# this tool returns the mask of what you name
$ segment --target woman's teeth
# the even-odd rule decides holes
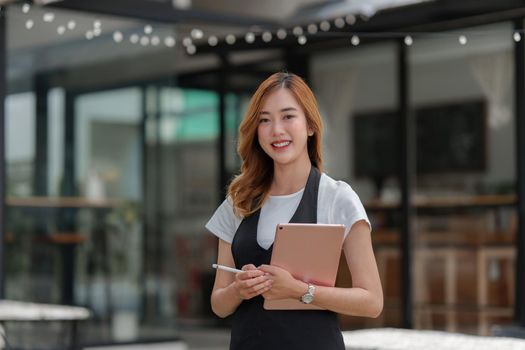
[[[284,141],[286,142],[274,143],[273,142],[272,146],[277,147],[283,147],[287,146],[292,142],[290,141]]]

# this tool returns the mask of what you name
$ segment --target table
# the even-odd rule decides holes
[[[380,328],[352,331],[344,331],[343,334],[346,349],[351,350],[418,350],[422,349],[429,350],[491,350],[495,349],[502,350],[525,350],[525,340],[513,338],[499,337],[476,336],[438,331],[413,330],[390,328]]]
[[[78,349],[77,322],[90,318],[91,312],[87,309],[83,307],[45,304],[7,300],[0,300],[0,324],[7,322],[35,322],[50,321],[71,322],[72,325],[69,349]],[[7,334],[3,336],[7,339]]]
[[[45,210],[52,211],[57,211],[62,214],[59,223],[61,227],[59,232],[48,232],[34,237],[40,241],[55,244],[60,248],[62,262],[61,264],[63,285],[61,287],[61,304],[74,304],[75,270],[75,258],[77,245],[85,242],[86,238],[83,234],[76,232],[76,225],[74,221],[74,211],[81,209],[90,209],[94,211],[97,222],[103,223],[103,217],[107,212],[124,204],[124,200],[112,198],[97,200],[81,197],[30,197],[26,198],[6,197],[6,206],[9,208],[15,208],[25,210],[28,215],[34,215],[34,211],[45,212]],[[94,228],[98,237],[104,237],[105,233],[101,224]],[[13,232],[9,237],[16,237],[17,232]],[[101,248],[105,249],[105,245]]]

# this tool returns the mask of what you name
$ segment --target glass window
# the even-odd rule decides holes
[[[413,239],[414,260],[413,265],[414,324],[415,328],[434,329],[488,335],[493,325],[512,324],[514,300],[516,212],[513,204],[515,200],[515,134],[513,102],[513,31],[510,22],[417,38],[409,49],[411,85],[411,107],[416,121],[417,141],[417,170],[414,190],[417,214]]]
[[[390,44],[365,45],[355,48],[314,56],[312,60],[312,75],[313,86],[325,124],[324,151],[326,173],[334,178],[348,182],[358,194],[365,207],[373,228],[372,235],[374,249],[384,291],[384,311],[378,319],[357,318],[340,315],[340,324],[343,329],[386,326],[397,327],[401,325],[400,294],[401,290],[400,279],[399,218],[395,207],[399,201],[399,186],[394,169],[389,168],[387,164],[377,165],[376,159],[382,157],[384,150],[373,139],[382,136],[392,139],[396,137],[392,130],[383,126],[395,123],[397,107],[396,45]],[[343,254],[338,275],[338,285],[351,287],[351,277]],[[396,147],[387,146],[388,156],[394,163],[397,158]]]

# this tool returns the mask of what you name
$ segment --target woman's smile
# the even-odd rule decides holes
[[[287,148],[292,142],[289,140],[278,140],[278,141],[271,143],[272,147],[277,150],[283,150]]]

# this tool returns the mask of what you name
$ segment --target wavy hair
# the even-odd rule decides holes
[[[301,107],[306,117],[307,125],[314,135],[308,137],[307,145],[308,155],[313,166],[322,171],[321,141],[323,126],[316,99],[313,93],[306,83],[298,76],[292,73],[284,72],[279,72],[272,75],[260,84],[251,99],[246,113],[239,127],[239,135],[237,151],[242,161],[240,174],[235,177],[228,187],[228,195],[232,200],[235,214],[241,217],[249,216],[261,208],[268,196],[273,176],[274,167],[272,159],[264,152],[258,141],[258,135],[259,115],[266,98],[270,93],[282,88],[288,89]]]

